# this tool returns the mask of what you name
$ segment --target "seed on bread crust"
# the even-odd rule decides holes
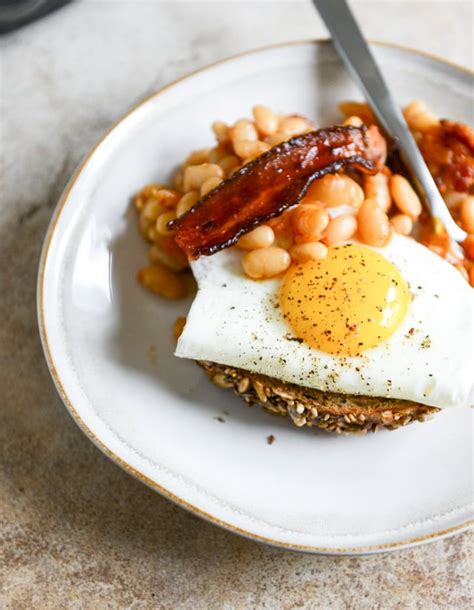
[[[415,421],[424,422],[440,409],[405,400],[341,394],[320,391],[287,383],[262,375],[236,368],[205,361],[197,362],[205,371],[209,378],[221,388],[230,388],[249,405],[259,404],[270,414],[289,417],[296,426],[318,427],[329,432],[360,434],[364,434],[384,428],[393,430]]]

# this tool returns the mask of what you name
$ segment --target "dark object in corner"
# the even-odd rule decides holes
[[[0,0],[0,34],[7,33],[38,19],[46,15],[52,11],[70,2],[72,0]]]

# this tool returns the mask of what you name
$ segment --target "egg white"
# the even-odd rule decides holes
[[[362,356],[341,358],[315,349],[291,339],[292,333],[277,305],[281,279],[255,281],[243,276],[240,262],[241,252],[231,248],[209,257],[202,257],[191,264],[199,289],[189,313],[184,331],[178,342],[175,356],[199,360],[206,360],[259,373],[305,387],[340,393],[397,398],[443,408],[469,404],[472,399],[474,360],[473,352],[474,324],[474,292],[453,267],[414,240],[396,235],[389,245],[377,251],[398,267],[413,296],[406,318],[392,336],[382,344],[365,352]]]

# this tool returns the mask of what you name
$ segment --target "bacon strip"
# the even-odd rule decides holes
[[[368,137],[367,127],[335,127],[331,129],[322,129],[292,139],[273,148],[248,164],[200,200],[191,210],[170,224],[176,230],[175,241],[190,259],[194,259],[202,255],[210,255],[234,244],[240,236],[273,217],[280,215],[285,209],[297,203],[304,195],[311,182],[329,173],[334,173],[347,166],[351,166],[365,173],[373,173],[380,154],[374,137]]]

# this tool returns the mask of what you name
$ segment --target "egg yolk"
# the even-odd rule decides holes
[[[401,324],[408,310],[410,295],[407,284],[396,267],[376,251],[355,244],[329,248],[327,259],[319,261],[311,261],[290,267],[283,281],[280,293],[280,303],[283,315],[296,337],[312,347],[324,352],[341,356],[354,356],[379,345],[389,338]]]

